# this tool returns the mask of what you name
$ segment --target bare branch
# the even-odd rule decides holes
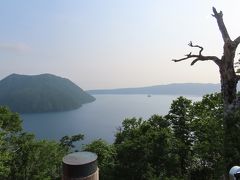
[[[191,53],[190,51],[190,53],[185,55],[187,57],[179,59],[174,59],[171,61],[178,62],[188,59],[193,58],[192,56],[193,56]],[[196,56],[197,56],[197,55],[196,54]]]
[[[240,42],[240,36],[238,37],[233,41],[237,44],[236,45],[237,47]]]
[[[195,58],[191,63],[191,65],[194,65],[196,62],[201,61],[206,61],[210,60],[215,62],[219,67],[221,63],[221,61],[218,57],[214,56],[204,56],[202,55],[203,47],[198,45],[193,45],[191,41],[190,42],[188,45],[191,47],[196,47],[200,49],[199,52],[199,54],[198,55],[194,54],[193,55],[191,51],[188,55],[187,53],[184,58],[178,59],[174,59],[171,61],[178,62],[183,61],[189,59]]]
[[[201,61],[211,61],[215,62],[219,67],[221,63],[221,61],[218,57],[214,56],[209,56],[197,55],[193,55],[187,54],[189,55],[185,55],[186,57],[179,59],[174,59],[171,61],[178,62],[183,61],[188,59],[195,58],[191,63],[191,65],[194,65],[196,62]]]
[[[200,48],[199,55],[199,56],[203,55],[200,53],[202,53],[203,49],[203,47],[198,45],[193,45],[191,40],[190,43],[188,45],[191,47],[195,47]]]
[[[222,37],[225,43],[230,40],[231,40],[226,28],[226,27],[223,20],[223,14],[221,10],[219,13],[218,13],[215,7],[211,8],[213,9],[213,13],[215,13],[211,15],[216,18],[219,29],[222,35]]]

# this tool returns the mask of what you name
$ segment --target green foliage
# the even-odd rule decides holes
[[[66,136],[62,137],[60,141],[60,145],[61,145],[63,149],[66,149],[66,151],[70,151],[70,149],[75,148],[74,142],[76,142],[84,139],[84,135],[82,134],[78,134],[76,135],[70,136],[72,137]]]
[[[7,107],[0,106],[0,127],[1,131],[5,133],[17,132],[21,130],[22,130],[21,123],[21,121],[17,113],[14,113],[10,111]]]
[[[24,180],[29,179],[58,179],[61,173],[60,168],[61,170],[61,163],[63,156],[67,153],[58,143],[49,141],[37,141],[32,134],[22,133],[17,137],[15,137],[12,141],[14,151],[12,151],[13,155],[10,164],[10,173],[9,178],[12,179]]]
[[[233,114],[228,114],[228,117],[225,117],[225,121],[224,126],[225,130],[224,131],[224,144],[225,150],[224,154],[225,158],[225,163],[227,167],[227,169],[229,169],[233,166],[238,165],[240,164],[240,138],[239,134],[240,128],[240,110],[236,110]]]
[[[4,179],[7,178],[10,173],[10,168],[8,164],[12,159],[13,153],[10,152],[9,149],[12,149],[11,144],[9,141],[17,132],[21,131],[21,121],[16,113],[12,113],[8,108],[0,106],[0,179]]]
[[[146,179],[158,178],[163,179],[161,178],[167,175],[174,175],[174,169],[170,167],[174,164],[173,160],[175,156],[170,151],[171,147],[171,143],[172,135],[168,121],[164,117],[160,116],[154,115],[148,121],[144,121],[141,119],[131,118],[133,119],[125,119],[122,124],[122,128],[118,130],[116,136],[115,145],[117,154],[116,159],[116,171],[118,179],[124,179],[128,176],[128,179],[137,179],[141,180]]]
[[[183,179],[204,180],[216,180],[225,173],[224,168],[223,137],[224,136],[223,125],[223,115],[222,111],[223,105],[220,94],[205,95],[202,100],[198,102],[193,102],[181,96],[173,102],[170,108],[169,113],[165,116],[159,116],[155,115],[147,120],[133,118],[124,120],[121,127],[117,131],[114,144],[115,152],[114,156],[115,161],[114,170],[112,175],[113,179],[120,180],[127,179],[150,180],[179,180]],[[102,172],[106,171],[106,168]],[[103,179],[109,179],[107,177]]]
[[[113,180],[115,179],[114,175],[115,165],[115,159],[116,153],[115,148],[114,146],[109,144],[103,140],[101,139],[99,139],[92,142],[84,147],[83,150],[93,152],[97,154],[98,158],[98,164],[100,175],[100,179],[107,180]]]
[[[183,97],[179,97],[179,98],[173,101],[170,108],[168,115],[166,116],[169,121],[171,122],[171,126],[174,134],[174,138],[173,142],[174,144],[173,148],[173,152],[178,155],[178,168],[175,170],[179,170],[181,177],[185,177],[189,176],[189,172],[191,164],[192,158],[192,136],[191,123],[193,118],[193,114],[191,113],[192,109],[192,104],[191,100],[189,100]]]
[[[0,107],[0,180],[51,180],[60,179],[61,174],[62,158],[68,153],[69,153],[74,142],[83,139],[83,135],[79,134],[71,137],[64,138],[65,140],[60,143],[60,142],[41,140],[36,140],[33,134],[30,134],[22,131],[21,121],[18,114],[11,112],[8,108],[4,107]]]
[[[192,124],[192,130],[194,133],[194,144],[193,148],[194,156],[194,166],[192,172],[197,177],[199,173],[206,175],[206,179],[218,179],[224,172],[224,165],[223,156],[224,158],[223,149],[223,141],[224,137],[223,124],[223,103],[220,94],[210,94],[212,95],[207,95],[203,97],[202,101],[194,103],[193,113],[194,117]]]

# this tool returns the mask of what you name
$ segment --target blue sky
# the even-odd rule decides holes
[[[239,12],[240,0],[203,0],[199,1],[187,0],[172,0],[168,1],[158,0],[40,0],[33,1],[29,0],[5,0],[0,3],[0,20],[1,24],[0,35],[0,79],[12,73],[27,74],[35,74],[50,73],[68,78],[84,89],[131,87],[136,87],[161,84],[188,82],[204,82],[219,83],[219,76],[217,67],[212,62],[200,62],[191,67],[189,62],[175,63],[170,59],[180,58],[192,50],[186,45],[191,41],[205,47],[203,54],[222,56],[222,39],[215,20],[211,15],[213,6],[223,11],[225,23],[232,39],[240,35]]]

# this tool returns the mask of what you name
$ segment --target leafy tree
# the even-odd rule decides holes
[[[174,153],[178,154],[179,158],[179,166],[180,174],[181,176],[185,176],[189,174],[189,170],[191,165],[192,157],[192,139],[191,122],[193,118],[193,116],[191,112],[192,110],[192,101],[187,99],[183,97],[179,97],[178,99],[173,101],[171,105],[170,110],[167,116],[166,116],[169,120],[171,123],[174,135]]]
[[[21,133],[19,136],[14,138],[11,143],[12,143],[14,151],[12,152],[13,154],[10,164],[10,168],[11,172],[10,171],[9,179],[17,179],[21,180],[34,179],[59,179],[61,172],[61,163],[63,156],[67,153],[57,142],[51,141],[44,141],[46,140],[37,141],[33,135],[26,133]]]
[[[165,116],[159,116],[155,115],[147,120],[133,118],[124,120],[121,127],[117,130],[114,146],[116,150],[114,179],[138,179],[142,180],[149,179],[153,180],[162,179],[166,180],[169,179],[218,180],[224,172],[224,168],[223,137],[224,133],[223,128],[223,102],[220,94],[205,95],[201,101],[192,103],[192,101],[185,98],[181,97],[173,101],[168,114]]]
[[[171,152],[171,145],[172,135],[171,130],[169,127],[170,124],[164,117],[160,116],[154,115],[147,121],[140,119],[133,118],[131,119],[125,119],[122,124],[122,128],[120,128],[116,134],[116,139],[114,143],[116,150],[116,161],[117,179],[137,179],[141,180],[150,179],[163,179],[167,177],[167,176],[172,177],[176,174],[175,169],[173,165],[175,156]]]
[[[99,140],[95,140],[89,144],[86,145],[83,149],[84,151],[88,151],[96,153],[98,156],[98,160],[97,158],[100,175],[100,179],[107,180],[114,180],[115,178],[115,173],[114,175],[115,167],[115,161],[116,153],[115,148],[114,146],[109,144],[105,141],[101,139],[97,139]]]
[[[10,168],[8,164],[11,161],[12,157],[13,154],[9,151],[8,151],[11,147],[11,143],[10,145],[9,140],[10,139],[19,131],[21,131],[21,121],[19,117],[16,113],[12,113],[8,108],[0,106],[0,179],[6,179],[10,173]]]
[[[133,119],[125,119],[122,123],[122,127],[123,129],[119,131],[116,135],[115,145],[117,154],[117,175],[119,179],[123,179],[127,177],[129,177],[129,179],[143,179],[143,175],[146,170],[147,160],[144,147],[143,146],[147,143],[142,134],[139,127],[143,124],[143,120],[141,119],[131,118]],[[141,163],[144,162],[146,163]]]
[[[192,178],[197,179],[198,176],[201,180],[206,179],[206,180],[213,179],[218,179],[224,172],[224,163],[223,159],[224,155],[223,149],[223,137],[224,133],[223,126],[223,104],[222,99],[220,94],[215,93],[215,94],[208,95],[204,96],[202,100],[193,104],[193,112],[194,116],[193,120],[191,124],[191,128],[194,135],[194,144],[193,149],[194,155],[192,171]]]
[[[6,134],[7,133],[15,133],[22,130],[21,124],[22,122],[19,117],[17,113],[14,113],[10,111],[7,107],[4,107],[0,106],[0,124],[1,132]]]
[[[78,135],[69,136],[65,136],[60,139],[60,144],[62,147],[63,148],[67,151],[69,151],[73,148],[75,148],[75,147],[74,143],[76,142],[84,139],[84,135],[82,134],[76,134]]]

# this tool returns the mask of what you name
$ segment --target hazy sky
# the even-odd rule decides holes
[[[0,4],[0,20],[1,24],[0,33],[0,79],[12,73],[27,74],[36,74],[49,73],[68,78],[84,89],[132,87],[185,82],[204,82],[219,83],[219,78],[217,66],[211,62],[200,62],[191,67],[189,62],[175,63],[170,60],[174,58],[180,58],[191,51],[187,45],[190,40],[205,47],[203,54],[222,56],[222,39],[215,20],[212,16],[212,6],[223,11],[225,23],[233,40],[240,35],[240,0],[234,0],[139,0],[15,0],[2,0]]]

